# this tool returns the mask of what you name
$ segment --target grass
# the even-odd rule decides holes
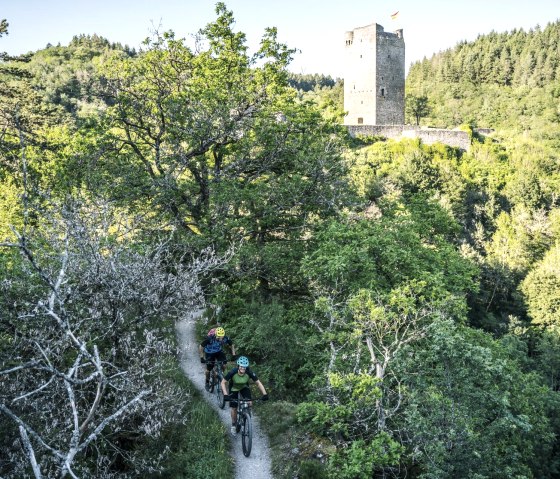
[[[151,479],[161,478],[174,479],[234,479],[234,465],[230,452],[230,444],[228,432],[213,408],[209,405],[201,394],[191,382],[185,377],[176,360],[174,360],[175,367],[165,368],[165,373],[169,378],[186,392],[188,397],[183,410],[186,420],[184,425],[179,423],[169,428],[155,441],[151,444],[147,443],[146,447],[157,451],[167,446],[171,449],[163,464],[163,470],[158,474],[147,476]],[[166,333],[175,340],[175,330],[172,326]]]
[[[181,372],[177,371],[177,378],[173,378],[189,392],[189,399],[185,406],[184,412],[187,420],[185,425],[177,425],[169,429],[156,441],[170,447],[171,451],[165,462],[163,471],[151,478],[182,479],[213,479],[219,477],[225,479],[232,479],[234,475],[234,467],[232,459],[229,453],[230,445],[226,428],[210,405],[206,402],[198,391]]]

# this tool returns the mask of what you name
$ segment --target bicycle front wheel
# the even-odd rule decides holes
[[[251,452],[252,444],[252,420],[250,411],[248,411],[243,414],[242,427],[242,447],[245,457],[249,457]]]

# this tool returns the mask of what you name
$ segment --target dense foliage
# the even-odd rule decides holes
[[[560,33],[560,20],[549,24],[543,29],[537,27],[526,32],[522,29],[501,33],[494,32],[480,36],[473,42],[461,42],[454,48],[434,55],[430,61],[426,59],[414,66],[414,75],[420,75],[425,81],[435,74],[439,80],[451,83],[469,82],[473,84],[494,84],[508,86],[542,87],[560,79],[560,64],[558,60],[558,53]]]
[[[317,74],[298,74],[290,73],[288,76],[288,81],[289,85],[297,90],[305,92],[311,91],[316,89],[331,88],[335,85],[336,81],[331,78],[333,77]]]
[[[169,32],[157,33],[137,52],[99,37],[76,36],[68,46],[53,46],[19,58],[3,58],[0,68],[0,435],[1,477],[215,477],[217,470],[232,474],[222,432],[180,376],[174,355],[173,323],[196,308],[208,305],[208,320],[225,326],[240,353],[247,355],[274,400],[262,408],[275,452],[275,475],[288,478],[560,478],[560,298],[560,198],[559,22],[530,31],[486,35],[413,65],[407,80],[407,113],[413,123],[466,128],[473,138],[469,151],[411,141],[351,140],[341,126],[342,82],[320,75],[292,75],[287,70],[294,50],[278,42],[275,28],[266,31],[257,52],[249,54],[243,33],[234,31],[234,14],[219,2],[215,20],[199,31],[193,46]],[[475,127],[494,128],[489,137],[478,136]],[[7,32],[8,21],[1,21],[0,37]]]
[[[560,70],[559,55],[560,21],[548,24],[544,29],[538,27],[528,32],[516,29],[511,32],[486,34],[471,43],[461,42],[454,48],[433,55],[431,59],[425,59],[412,65],[407,80],[407,94],[428,97],[432,112],[424,121],[425,125],[454,127],[463,123],[489,128],[499,128],[518,133],[525,130],[539,140],[552,140],[558,136],[558,124],[560,120],[557,100],[560,93]]]

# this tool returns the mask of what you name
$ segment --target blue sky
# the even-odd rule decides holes
[[[226,4],[234,13],[237,30],[246,33],[248,47],[255,49],[266,27],[277,26],[280,40],[301,51],[295,58],[290,69],[298,73],[323,73],[342,78],[342,73],[345,31],[376,22],[389,31],[402,28],[404,32],[407,68],[410,63],[451,47],[463,40],[472,41],[480,34],[509,31],[516,28],[530,29],[539,25],[543,28],[549,23],[560,19],[560,2],[556,0],[408,0],[381,1],[371,0],[227,0]],[[14,55],[43,48],[49,43],[67,45],[73,35],[96,33],[113,41],[136,47],[157,27],[161,30],[174,30],[179,37],[187,37],[214,19],[215,0],[0,0],[0,18],[6,18],[10,24],[9,35],[0,39],[0,50]],[[395,21],[390,17],[397,10],[399,14]]]

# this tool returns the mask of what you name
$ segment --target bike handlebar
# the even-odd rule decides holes
[[[224,401],[229,402],[231,401],[236,402],[244,402],[246,403],[250,402],[265,401],[262,396],[258,398],[249,399],[245,398],[232,398],[224,396]]]
[[[207,364],[214,365],[222,363],[220,364],[225,364],[231,361],[228,359],[219,361],[215,360],[207,360],[203,358],[201,359],[204,359],[203,364]]]

